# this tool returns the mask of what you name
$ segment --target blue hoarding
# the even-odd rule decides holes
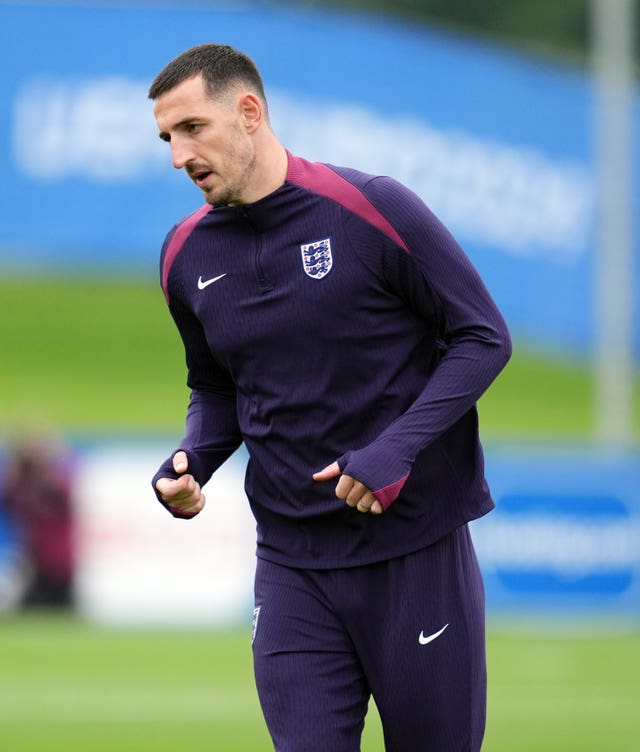
[[[496,612],[540,612],[580,618],[586,614],[626,615],[637,619],[640,614],[640,461],[636,452],[614,453],[595,448],[556,448],[525,447],[490,451],[487,458],[487,471],[497,508],[489,515],[473,524],[474,538],[485,578],[488,608]]]

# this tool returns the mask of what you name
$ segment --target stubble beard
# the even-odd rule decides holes
[[[227,172],[233,176],[228,182],[222,184],[217,191],[205,192],[205,198],[211,205],[226,206],[247,203],[246,197],[255,177],[257,166],[257,161],[253,150],[249,148],[247,144],[238,142],[232,156]]]

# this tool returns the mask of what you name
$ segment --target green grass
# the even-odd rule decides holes
[[[0,283],[0,335],[6,367],[0,370],[0,393],[3,397],[3,414],[8,423],[36,420],[51,423],[69,431],[117,431],[174,430],[182,425],[187,396],[183,352],[158,285],[150,281],[128,283],[118,280],[74,279],[66,281],[53,279],[5,280]]]
[[[489,752],[629,752],[638,749],[640,734],[639,698],[640,632],[622,632],[609,628],[596,633],[548,632],[543,628],[530,632],[508,631],[504,628],[489,630],[488,643],[489,690],[489,716],[484,748]]]
[[[119,632],[98,629],[71,618],[10,618],[0,622],[0,731],[3,749],[19,752],[89,750],[96,752],[193,749],[246,750],[270,749],[252,683],[249,644],[245,636],[235,634]]]
[[[187,397],[183,350],[155,280],[124,281],[117,279],[6,278],[0,282],[0,335],[4,365],[0,370],[0,420],[10,425],[26,421],[48,422],[68,432],[114,433],[181,432]],[[584,439],[593,433],[592,381],[586,368],[576,363],[555,360],[528,352],[517,343],[512,361],[480,402],[483,435],[489,439]],[[635,424],[640,427],[640,399],[636,399]]]
[[[0,618],[0,737],[3,749],[13,752],[113,752],[173,752],[179,748],[220,752],[266,752],[272,749],[260,712],[252,677],[248,633],[238,632],[105,630],[69,616],[22,615]],[[621,632],[552,635],[495,628],[488,634],[489,684],[489,718],[484,750],[499,752],[635,752],[640,735],[639,696],[640,635]],[[374,708],[363,739],[363,752],[383,752],[379,720]]]

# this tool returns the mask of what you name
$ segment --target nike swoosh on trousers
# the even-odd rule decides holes
[[[422,630],[418,638],[418,642],[422,645],[425,645],[434,640],[438,637],[445,631],[449,624],[447,623],[438,631],[428,636],[424,635]]]

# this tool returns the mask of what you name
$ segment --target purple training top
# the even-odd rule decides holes
[[[175,226],[167,236],[161,256],[161,280],[168,304],[185,346],[191,395],[182,447],[189,455],[189,470],[202,485],[244,440],[249,453],[245,487],[257,523],[258,556],[284,565],[317,568],[355,566],[414,552],[494,507],[485,479],[475,403],[508,361],[511,347],[507,326],[470,261],[446,229],[417,196],[392,178],[372,176],[351,169],[312,163],[291,155],[285,184],[256,203],[230,207],[206,205]],[[335,497],[336,480],[317,484],[311,475],[336,459],[343,471],[371,488],[387,511],[382,515],[362,515]],[[176,477],[169,457],[154,478]]]

